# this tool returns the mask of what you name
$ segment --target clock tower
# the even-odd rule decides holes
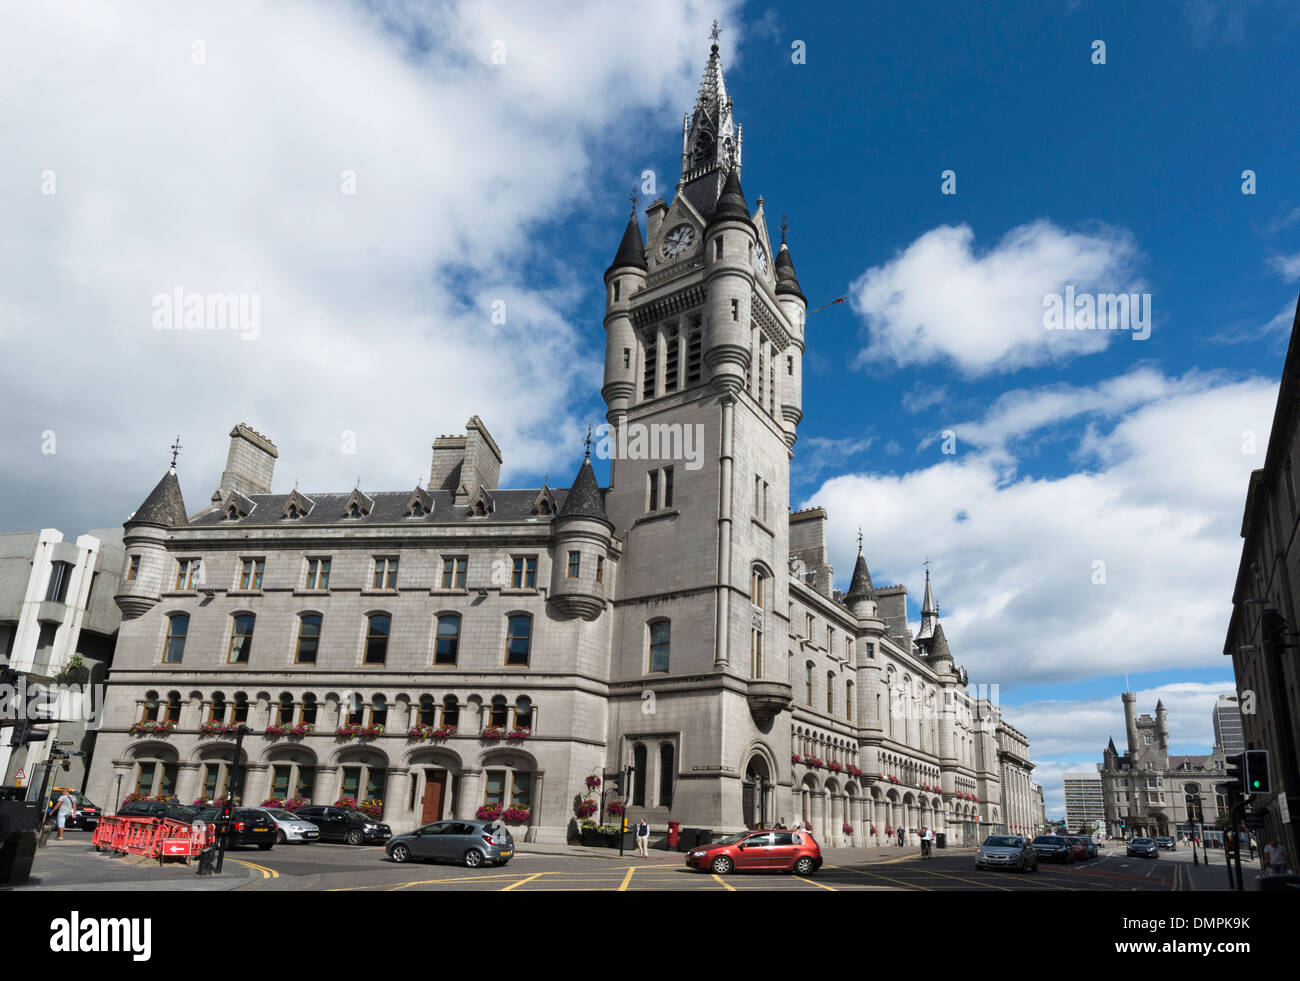
[[[610,767],[635,765],[640,775],[665,773],[665,763],[650,754],[670,754],[679,789],[671,811],[717,822],[739,813],[746,771],[758,758],[767,787],[788,780],[790,679],[788,675],[789,466],[801,416],[801,377],[806,306],[783,233],[777,251],[772,248],[761,196],[752,213],[741,185],[741,128],[735,121],[716,42],[711,50],[693,111],[683,118],[681,175],[670,205],[659,199],[648,207],[645,240],[634,210],[606,278],[604,395],[610,432],[601,448],[611,455],[611,485],[604,504],[624,548],[611,625]],[[655,819],[665,788],[634,783],[632,805]]]

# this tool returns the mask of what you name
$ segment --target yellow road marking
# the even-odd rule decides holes
[[[882,879],[889,882],[892,882],[905,888],[911,888],[918,889],[922,891],[933,891],[930,887],[922,885],[918,883],[910,883],[877,873],[869,872],[854,868],[825,865],[822,868],[829,869],[835,869],[861,875]],[[872,863],[875,864],[885,864],[883,863]]]
[[[810,877],[795,876],[796,879],[819,887],[828,891],[839,891],[838,889],[821,883]]]
[[[248,861],[231,858],[229,861],[246,866],[262,873],[264,879],[279,878],[281,874],[277,871]]]
[[[627,870],[626,874],[621,883],[618,889],[619,892],[626,891],[631,880],[633,875],[636,871],[637,866],[630,866]]]
[[[718,874],[714,873],[711,877],[715,880],[728,891],[736,891],[735,887],[724,881]]]
[[[540,872],[519,880],[505,887],[501,891],[509,891],[521,886],[538,878],[544,874]]]

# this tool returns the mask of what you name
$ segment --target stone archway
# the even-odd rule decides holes
[[[747,828],[770,827],[775,820],[771,813],[772,776],[767,759],[761,753],[754,753],[747,764],[742,788],[742,820]]]

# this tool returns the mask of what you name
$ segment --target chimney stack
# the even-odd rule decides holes
[[[429,484],[429,489],[454,492],[456,506],[467,506],[480,488],[495,490],[499,480],[502,458],[499,448],[480,419],[476,414],[466,424],[466,434],[458,436],[441,436],[434,441]]]
[[[275,461],[279,453],[269,438],[253,430],[241,422],[230,431],[231,441],[226,467],[222,475],[218,494],[234,491],[245,496],[270,493]]]

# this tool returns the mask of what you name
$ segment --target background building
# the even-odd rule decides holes
[[[103,684],[113,655],[121,614],[113,600],[123,559],[121,529],[98,530],[78,537],[74,543],[65,542],[57,529],[0,534],[0,646],[6,665],[24,675],[26,684],[58,685],[57,678],[79,655],[85,666],[85,677],[72,679],[82,688]],[[0,783],[11,784],[22,771],[25,784],[40,787],[39,763],[47,758],[56,741],[67,743],[62,749],[90,753],[94,750],[94,732],[88,728],[83,697],[68,693],[52,708],[59,721],[38,726],[51,732],[47,740],[14,750],[9,746],[11,730],[0,728]],[[86,776],[86,758],[72,758],[68,772],[57,768],[51,775],[51,782],[81,790]]]
[[[1064,795],[1067,827],[1075,834],[1081,829],[1106,830],[1106,820],[1101,774],[1095,771],[1090,773],[1063,773]]]
[[[1032,788],[1033,796],[1033,812],[1035,816],[1035,821],[1034,834],[1040,833],[1047,827],[1047,821],[1045,809],[1045,799],[1043,789],[1040,784],[1034,784]]]
[[[752,212],[741,187],[741,138],[715,45],[682,137],[682,172],[673,201],[649,204],[645,239],[634,211],[606,276],[605,375],[610,487],[600,488],[587,458],[569,488],[500,489],[502,453],[477,415],[462,434],[435,440],[428,485],[400,491],[271,492],[277,446],[244,424],[233,428],[226,470],[204,510],[188,514],[174,464],[126,526],[124,576],[117,599],[124,618],[103,736],[91,786],[101,794],[120,776],[132,793],[210,798],[226,787],[234,751],[227,730],[246,723],[244,797],[381,798],[386,820],[398,830],[483,808],[514,808],[521,837],[562,842],[575,832],[574,805],[589,776],[634,767],[627,803],[633,816],[724,830],[804,818],[827,844],[880,842],[898,828],[947,830],[954,844],[1004,826],[1004,779],[1015,787],[1017,821],[1027,820],[1028,743],[969,682],[949,647],[927,577],[918,635],[908,628],[906,587],[873,584],[861,543],[847,592],[835,591],[822,508],[790,513],[789,475],[800,419],[805,306],[785,236],[773,243],[761,197]]]
[[[1127,692],[1123,694],[1128,751],[1119,755],[1112,737],[1105,751],[1100,772],[1104,788],[1106,827],[1114,836],[1173,836],[1194,831],[1197,823],[1212,829],[1227,810],[1224,755],[1219,745],[1208,755],[1169,755],[1169,718],[1161,700],[1157,702],[1155,718],[1136,714],[1136,693]]]
[[[1273,777],[1273,792],[1252,798],[1251,813],[1265,817],[1264,840],[1276,839],[1287,851],[1291,869],[1300,868],[1300,834],[1295,823],[1300,809],[1300,664],[1295,654],[1296,631],[1300,621],[1300,600],[1296,591],[1300,581],[1300,502],[1294,469],[1300,463],[1300,308],[1298,304],[1263,466],[1250,475],[1241,531],[1243,545],[1224,650],[1233,660],[1246,748],[1268,750]]]
[[[1220,746],[1226,757],[1242,753],[1246,747],[1242,721],[1237,694],[1219,695],[1212,713],[1212,718],[1216,744]]]

